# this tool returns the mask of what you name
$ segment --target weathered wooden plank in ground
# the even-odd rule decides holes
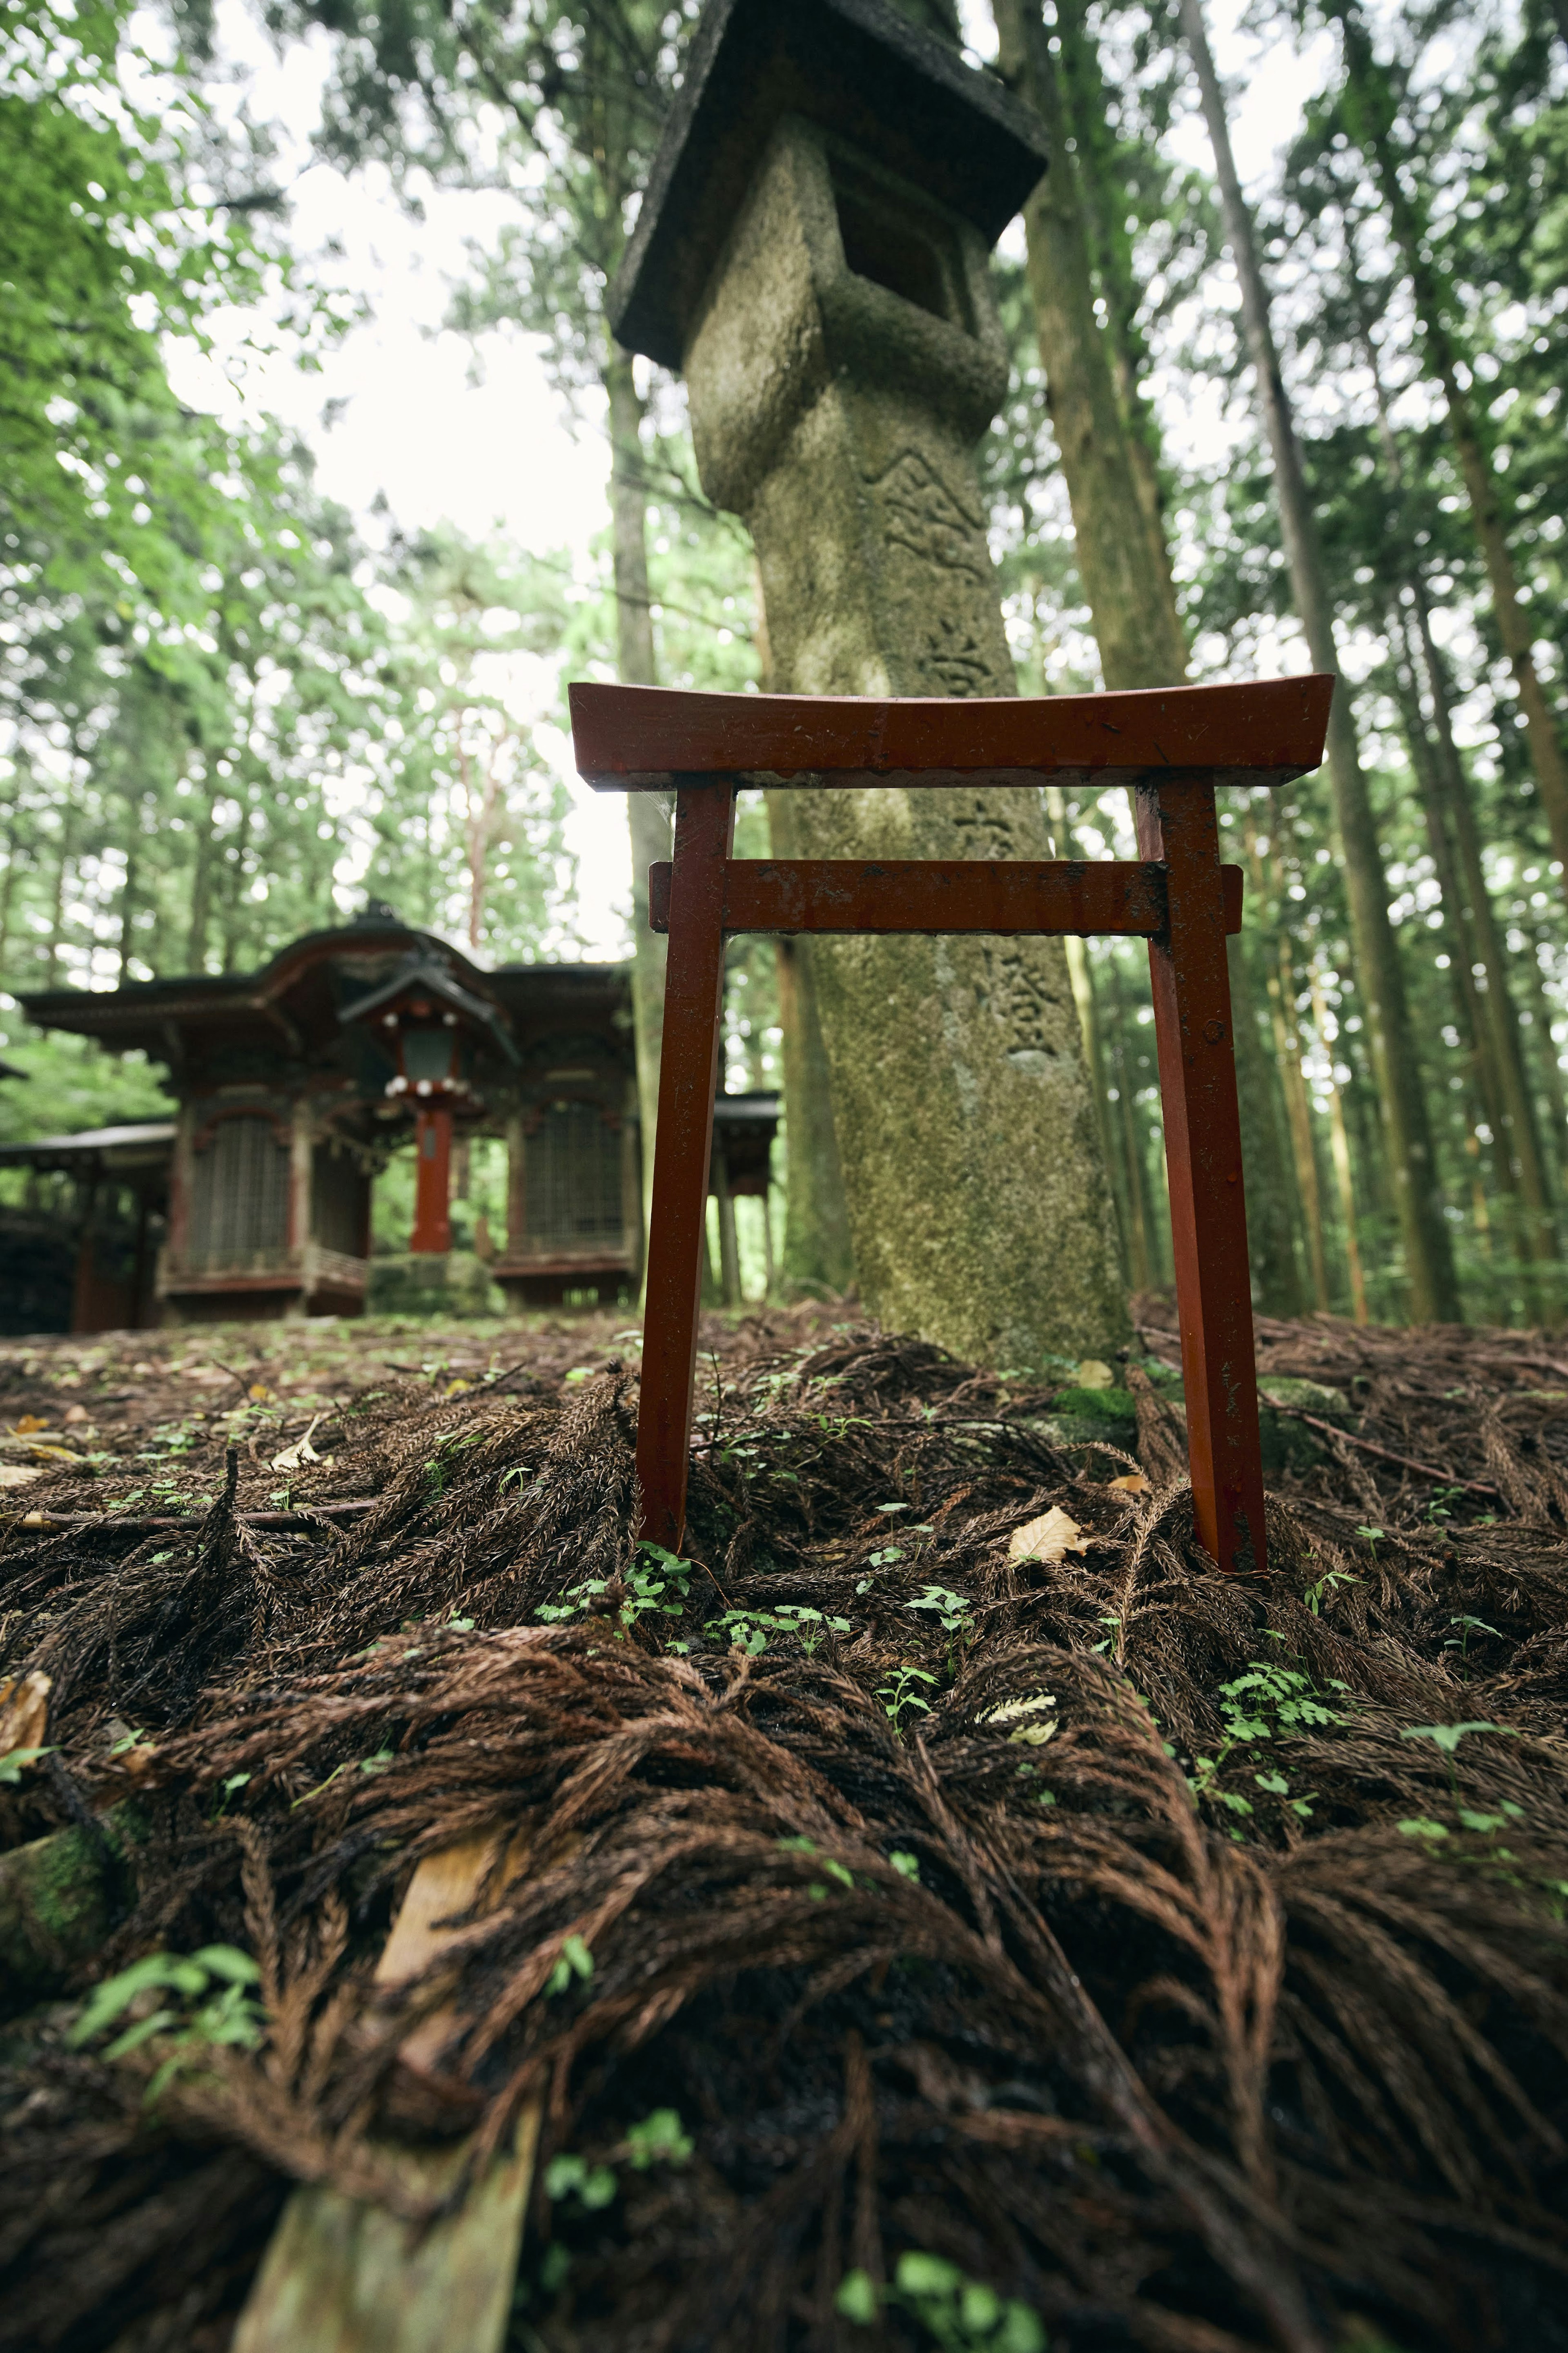
[[[500,2353],[506,2336],[540,2128],[541,2105],[534,2102],[520,2116],[510,2150],[473,2184],[458,2211],[424,2228],[325,2185],[303,2185],[291,2195],[262,2263],[233,2340],[231,2353]],[[459,1932],[438,1924],[472,1908],[492,1873],[495,1893],[525,1864],[522,1844],[491,1829],[425,1859],[414,1875],[374,1975],[381,1987],[407,1983],[426,1970]],[[467,2139],[433,2147],[399,2147],[393,2159],[420,2194],[440,2196],[454,2182],[469,2152]],[[401,2048],[402,2064],[423,2074],[450,2029],[450,2012],[439,2010],[423,2021]]]

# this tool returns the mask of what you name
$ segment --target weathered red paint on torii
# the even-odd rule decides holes
[[[650,1229],[637,1464],[644,1535],[675,1551],[684,1532],[703,1231],[719,1049],[725,933],[1111,933],[1149,938],[1195,1522],[1201,1542],[1226,1573],[1263,1571],[1265,1527],[1251,1307],[1226,934],[1240,928],[1240,872],[1219,863],[1215,786],[1284,784],[1321,763],[1334,681],[1312,676],[1267,682],[1092,696],[972,701],[735,695],[579,683],[570,693],[577,769],[597,789],[676,792],[674,860],[649,872],[651,920],[670,937]],[[731,859],[735,789],[752,781],[820,788],[1037,784],[1068,776],[1133,788],[1141,862],[741,860]]]

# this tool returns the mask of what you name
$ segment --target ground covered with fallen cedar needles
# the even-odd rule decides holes
[[[5,2353],[221,2353],[290,2185],[322,2180],[417,2215],[398,2144],[464,2137],[471,2175],[541,2094],[546,2116],[509,2342],[521,2353],[856,2353],[931,2347],[1061,2353],[1385,2353],[1568,2348],[1568,1345],[1537,1334],[1265,1324],[1259,1367],[1275,1394],[1268,1580],[1222,1583],[1192,1539],[1167,1310],[1147,1301],[1134,1360],[1040,1378],[979,1372],[829,1308],[771,1312],[706,1329],[688,1558],[639,1554],[630,1539],[637,1335],[602,1317],[524,1325],[236,1326],[0,1346],[0,2348]],[[454,1978],[374,1989],[371,1972],[416,1862],[493,1824],[522,1834],[528,1863],[474,1912]],[[399,2043],[437,2000],[452,2003],[435,2090],[398,2073]]]

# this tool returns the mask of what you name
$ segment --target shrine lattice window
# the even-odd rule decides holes
[[[526,1136],[524,1166],[524,1229],[530,1242],[564,1245],[621,1239],[623,1229],[621,1138],[595,1106],[580,1103],[558,1103],[546,1108],[536,1129]]]
[[[216,1122],[208,1143],[195,1155],[187,1261],[194,1270],[207,1271],[275,1262],[287,1250],[290,1155],[287,1145],[279,1142],[273,1122],[266,1116],[234,1115]]]

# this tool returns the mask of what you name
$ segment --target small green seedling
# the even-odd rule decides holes
[[[565,2152],[552,2158],[544,2172],[545,2195],[556,2203],[573,2196],[589,2211],[599,2211],[614,2201],[619,2189],[616,2176],[610,2168],[602,2164],[592,2166],[576,2153]]]
[[[984,2353],[1047,2353],[1047,2337],[1037,2313],[1016,2299],[1005,2299],[989,2286],[968,2277],[955,2265],[928,2252],[908,2251],[900,2256],[892,2285],[879,2289],[864,2270],[852,2271],[842,2280],[834,2301],[840,2316],[859,2327],[873,2327],[884,2306],[900,2306],[917,2319],[944,2353],[971,2353],[971,2348],[984,2348]]]
[[[731,1644],[750,1656],[759,1656],[767,1647],[768,1634],[794,1636],[806,1655],[814,1655],[827,1633],[843,1634],[850,1632],[850,1622],[846,1619],[828,1616],[810,1606],[787,1604],[775,1610],[739,1609],[726,1611],[710,1622],[706,1631],[729,1634]]]
[[[1446,1640],[1443,1648],[1459,1648],[1462,1659],[1468,1656],[1468,1642],[1471,1631],[1483,1632],[1500,1639],[1500,1630],[1477,1617],[1465,1612],[1450,1616],[1449,1624],[1462,1630],[1460,1637]]]
[[[974,1622],[972,1613],[973,1606],[967,1598],[938,1584],[929,1584],[920,1596],[904,1605],[912,1609],[931,1612],[938,1617],[943,1631],[951,1635],[959,1634],[966,1640],[973,1635]]]
[[[1312,1616],[1319,1616],[1325,1594],[1341,1586],[1356,1587],[1364,1582],[1347,1570],[1329,1569],[1316,1583],[1306,1589],[1303,1596],[1305,1605]]]
[[[584,1983],[593,1977],[595,1965],[591,1950],[580,1934],[572,1933],[565,1937],[546,1985],[546,1990],[552,1998],[568,1991],[574,1976]]]
[[[1279,1736],[1297,1736],[1342,1723],[1342,1718],[1320,1697],[1308,1674],[1271,1660],[1254,1663],[1247,1672],[1221,1688],[1218,1696],[1225,1728],[1215,1757],[1196,1757],[1189,1787],[1197,1804],[1206,1799],[1241,1818],[1256,1811],[1251,1800],[1239,1792],[1217,1787],[1218,1775],[1237,1748]],[[1254,1784],[1272,1795],[1280,1796],[1300,1819],[1310,1818],[1312,1793],[1289,1797],[1288,1778],[1275,1768],[1265,1774],[1254,1773]],[[1344,1684],[1335,1680],[1328,1688],[1342,1692]]]
[[[634,2169],[646,2171],[657,2163],[685,2166],[693,2155],[693,2143],[683,2130],[679,2113],[668,2108],[654,2111],[640,2123],[628,2127],[626,2137],[626,2155]]]
[[[910,1665],[903,1665],[897,1669],[886,1683],[879,1687],[878,1695],[896,1729],[902,1714],[910,1712],[929,1712],[929,1702],[913,1688],[917,1683],[931,1686],[937,1683],[937,1676]]]

